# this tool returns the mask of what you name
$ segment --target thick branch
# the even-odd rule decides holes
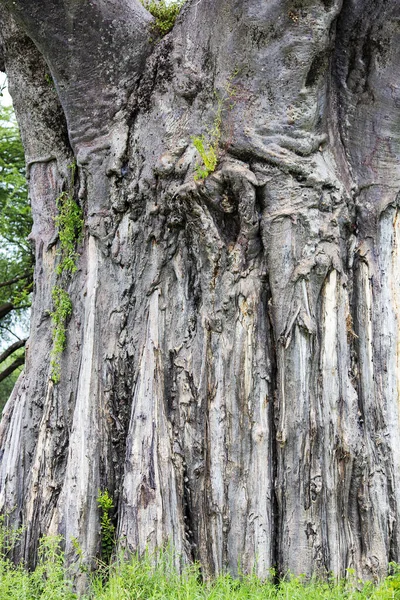
[[[62,2],[58,0],[38,0],[34,3],[29,0],[2,0],[42,53],[51,70],[56,87],[67,118],[71,142],[76,147],[81,141],[86,143],[108,134],[113,117],[123,108],[139,77],[150,48],[149,42],[148,25],[152,18],[138,0],[115,0],[84,2]]]
[[[8,367],[4,370],[5,371],[0,372],[0,382],[1,382],[14,372],[18,367],[22,366],[25,362],[25,357],[24,355],[20,357],[19,357]]]
[[[17,276],[10,280],[4,282],[0,282],[0,288],[1,288],[13,285],[13,284],[23,280],[28,279],[32,280],[32,274],[30,273],[24,273],[24,274]]]
[[[1,305],[0,306],[0,319],[2,319],[8,314],[15,308],[14,304],[8,302]]]
[[[0,363],[2,363],[3,362],[17,350],[25,346],[27,339],[23,339],[18,341],[14,343],[5,350],[0,356]]]

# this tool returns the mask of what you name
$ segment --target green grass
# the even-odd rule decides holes
[[[21,532],[12,533],[4,527],[4,518],[0,518],[0,600],[88,600],[265,600],[269,599],[284,600],[360,600],[364,599],[379,600],[400,599],[400,570],[394,565],[394,574],[377,586],[370,583],[364,584],[354,578],[354,574],[350,573],[348,579],[338,584],[331,582],[305,582],[304,578],[289,578],[276,585],[270,581],[262,581],[254,576],[244,576],[235,580],[229,575],[222,575],[212,581],[202,582],[199,565],[186,566],[180,575],[174,565],[173,554],[169,551],[162,552],[139,559],[135,555],[129,560],[122,559],[114,561],[110,566],[100,562],[98,571],[92,575],[86,595],[77,595],[74,590],[72,571],[64,566],[64,555],[61,549],[63,539],[59,536],[43,538],[40,545],[38,566],[30,573],[21,566],[15,566],[9,559],[10,551]],[[81,554],[77,551],[77,562],[74,569],[79,569]]]
[[[234,579],[228,575],[221,576],[211,582],[202,583],[199,570],[196,565],[186,568],[181,575],[171,566],[171,561],[165,556],[158,559],[158,565],[154,567],[150,557],[140,560],[135,557],[128,561],[124,560],[115,562],[110,566],[102,565],[100,572],[92,577],[90,587],[84,596],[78,596],[73,590],[72,575],[63,565],[64,558],[57,538],[42,541],[39,563],[35,571],[30,574],[20,566],[16,567],[4,557],[0,561],[0,600],[74,600],[79,598],[87,600],[263,600],[271,599],[282,600],[326,600],[357,599],[386,600],[400,597],[400,575],[391,576],[377,587],[369,583],[362,586],[353,581],[337,585],[326,583],[306,583],[300,578],[293,578],[276,585],[268,581],[263,582],[254,576],[244,576],[240,579]]]
[[[400,575],[395,575],[387,579],[377,588],[370,583],[363,585],[352,580],[338,584],[317,582],[305,583],[303,578],[291,578],[276,585],[269,581],[262,582],[256,576],[244,576],[239,579],[234,579],[229,575],[222,575],[213,581],[202,583],[198,566],[187,567],[180,576],[170,563],[163,557],[155,569],[149,559],[139,561],[135,557],[128,562],[123,561],[110,566],[108,582],[98,578],[92,582],[91,597],[97,600],[131,600],[135,599],[158,600],[263,600],[271,599],[282,600],[328,600],[355,599],[387,600],[400,597]]]

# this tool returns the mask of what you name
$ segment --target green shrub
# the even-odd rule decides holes
[[[173,27],[185,0],[176,0],[173,2],[168,2],[164,0],[157,1],[153,0],[141,0],[143,5],[151,14],[156,19],[153,28],[154,32],[162,36],[166,35]]]
[[[46,536],[41,539],[38,552],[38,564],[30,579],[31,595],[27,598],[39,598],[42,600],[76,600],[78,597],[73,588],[73,584],[72,575],[65,566],[65,559],[64,554],[61,548],[63,540],[61,536]]]
[[[38,563],[34,572],[28,572],[22,564],[16,565],[11,562],[9,555],[22,534],[22,528],[14,530],[5,525],[6,520],[4,516],[0,516],[0,600],[75,600],[79,597],[74,593],[71,574],[64,564],[64,554],[61,549],[62,541],[61,536],[43,537],[40,542],[38,553]]]
[[[114,508],[112,499],[107,489],[106,491],[99,492],[97,500],[98,505],[101,511],[100,519],[101,533],[101,556],[104,563],[109,564],[115,545],[115,528],[112,522],[111,514]]]

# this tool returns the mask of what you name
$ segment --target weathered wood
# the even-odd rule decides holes
[[[206,574],[253,569],[263,577],[272,566],[283,572],[344,576],[349,567],[364,579],[383,576],[390,560],[399,560],[400,507],[399,392],[399,299],[398,206],[399,172],[398,84],[400,72],[399,7],[395,0],[188,1],[173,31],[158,44],[149,44],[151,17],[135,3],[119,3],[93,1],[87,15],[75,3],[3,1],[19,24],[2,8],[2,43],[29,164],[36,253],[35,294],[26,369],[5,410],[1,427],[0,506],[27,529],[20,553],[33,562],[38,539],[43,532],[62,532],[70,559],[76,537],[88,561],[99,549],[98,490],[109,489],[117,506],[115,518],[120,544],[139,551],[171,541],[184,560],[199,559]],[[78,165],[76,195],[84,210],[86,227],[77,270],[68,287],[74,307],[58,386],[49,380],[51,290],[56,281],[55,200],[68,181],[68,166],[75,156]],[[220,128],[218,169],[203,181],[194,180],[197,156],[192,138]],[[111,38],[89,23],[92,14],[106,27],[113,9],[118,13]],[[43,83],[47,62],[58,92]],[[48,30],[43,15],[51,8]],[[106,72],[104,96],[100,83]]]

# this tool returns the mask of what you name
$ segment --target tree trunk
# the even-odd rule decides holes
[[[5,408],[1,427],[0,504],[12,522],[26,527],[20,554],[33,563],[39,537],[48,531],[65,535],[67,556],[73,559],[73,538],[77,538],[87,559],[99,551],[98,491],[108,489],[115,501],[118,542],[132,550],[159,547],[170,541],[184,560],[199,559],[206,575],[225,571],[252,570],[265,577],[272,566],[284,572],[344,576],[349,567],[365,579],[383,575],[390,560],[400,560],[399,329],[400,284],[398,197],[400,173],[399,87],[400,75],[400,6],[396,0],[188,0],[172,32],[155,44],[151,17],[136,0],[79,3],[56,0],[1,0],[2,46],[27,158],[34,223],[32,235],[36,250],[35,291],[25,373]],[[58,385],[51,382],[52,310],[51,290],[57,284],[56,199],[70,180],[68,166],[75,158],[78,168],[75,196],[85,212],[85,238],[80,242],[78,269],[67,284],[73,305]],[[196,177],[196,137],[218,146],[218,167],[203,180]]]

